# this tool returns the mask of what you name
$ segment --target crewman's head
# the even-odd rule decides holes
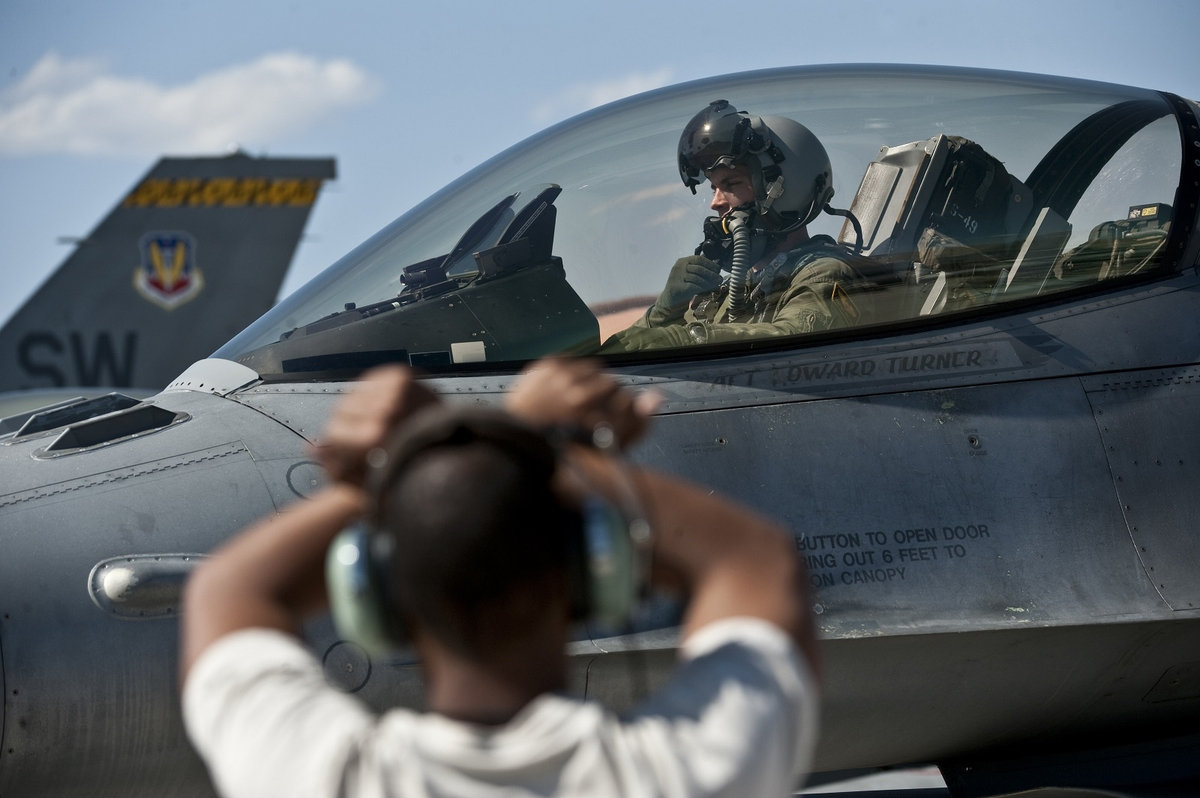
[[[402,427],[388,448],[387,465],[379,470],[373,490],[376,499],[368,521],[391,548],[385,579],[393,593],[390,602],[410,628],[419,627],[464,656],[477,657],[508,643],[532,622],[542,623],[545,613],[558,613],[565,625],[571,612],[569,564],[573,559],[569,549],[582,541],[582,514],[555,484],[559,457],[545,436],[500,411],[437,406],[422,410]]]

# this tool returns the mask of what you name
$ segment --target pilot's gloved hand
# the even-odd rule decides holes
[[[674,322],[681,319],[693,297],[715,290],[721,283],[720,266],[714,261],[698,254],[678,259],[670,271],[665,287],[647,314],[646,321],[652,326]]]
[[[632,326],[609,337],[600,349],[600,354],[607,354],[665,348],[675,348],[689,346],[700,341],[689,332],[690,328],[698,325],[671,324],[659,327],[646,327]]]

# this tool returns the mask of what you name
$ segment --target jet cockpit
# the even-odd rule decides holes
[[[379,362],[402,361],[438,373],[522,361],[553,353],[588,354],[642,313],[661,289],[671,263],[696,249],[707,207],[679,185],[673,153],[682,123],[717,90],[753,112],[791,117],[812,129],[830,153],[837,197],[849,210],[821,215],[808,226],[842,243],[869,279],[853,289],[874,294],[855,327],[885,327],[934,315],[985,312],[1015,301],[1036,301],[1153,271],[1172,238],[1178,251],[1189,230],[1171,227],[1182,171],[1196,171],[1181,157],[1179,107],[1158,93],[1113,86],[974,71],[943,78],[933,102],[921,69],[862,67],[812,79],[800,95],[761,74],[702,89],[680,88],[653,93],[643,102],[595,111],[546,131],[537,142],[502,153],[400,218],[282,303],[215,354],[250,366],[266,380],[344,376]],[[766,338],[753,346],[780,346]]]

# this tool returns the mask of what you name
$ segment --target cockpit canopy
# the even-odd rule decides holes
[[[873,311],[857,323],[868,335],[893,323],[1068,295],[1175,268],[1167,246],[1184,165],[1180,123],[1169,97],[1148,90],[1019,74],[924,67],[857,66],[771,70],[692,83],[640,95],[570,119],[498,155],[409,211],[282,302],[214,354],[252,367],[265,378],[321,378],[398,360],[438,371],[483,362],[505,369],[548,353],[596,353],[607,337],[634,322],[657,297],[675,260],[696,250],[709,209],[707,195],[694,196],[679,181],[676,150],[681,128],[698,110],[719,97],[757,113],[794,118],[816,134],[831,156],[837,215],[823,214],[809,224],[809,233],[829,235],[853,255],[867,278]],[[769,346],[805,346],[805,336],[770,339]],[[634,357],[661,358],[672,352],[648,351]]]

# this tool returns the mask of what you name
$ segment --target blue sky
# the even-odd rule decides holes
[[[1157,88],[1200,99],[1200,78],[1194,57],[1200,5],[1192,0],[972,0],[911,0],[901,2],[783,0],[662,2],[532,0],[422,3],[276,0],[111,0],[0,0],[0,320],[6,319],[70,251],[58,238],[85,236],[160,155],[221,154],[236,145],[256,154],[337,157],[340,178],[318,200],[284,291],[295,288],[380,227],[468,169],[546,126],[604,102],[651,88],[713,75],[792,64],[875,62],[935,63],[1051,73]]]

